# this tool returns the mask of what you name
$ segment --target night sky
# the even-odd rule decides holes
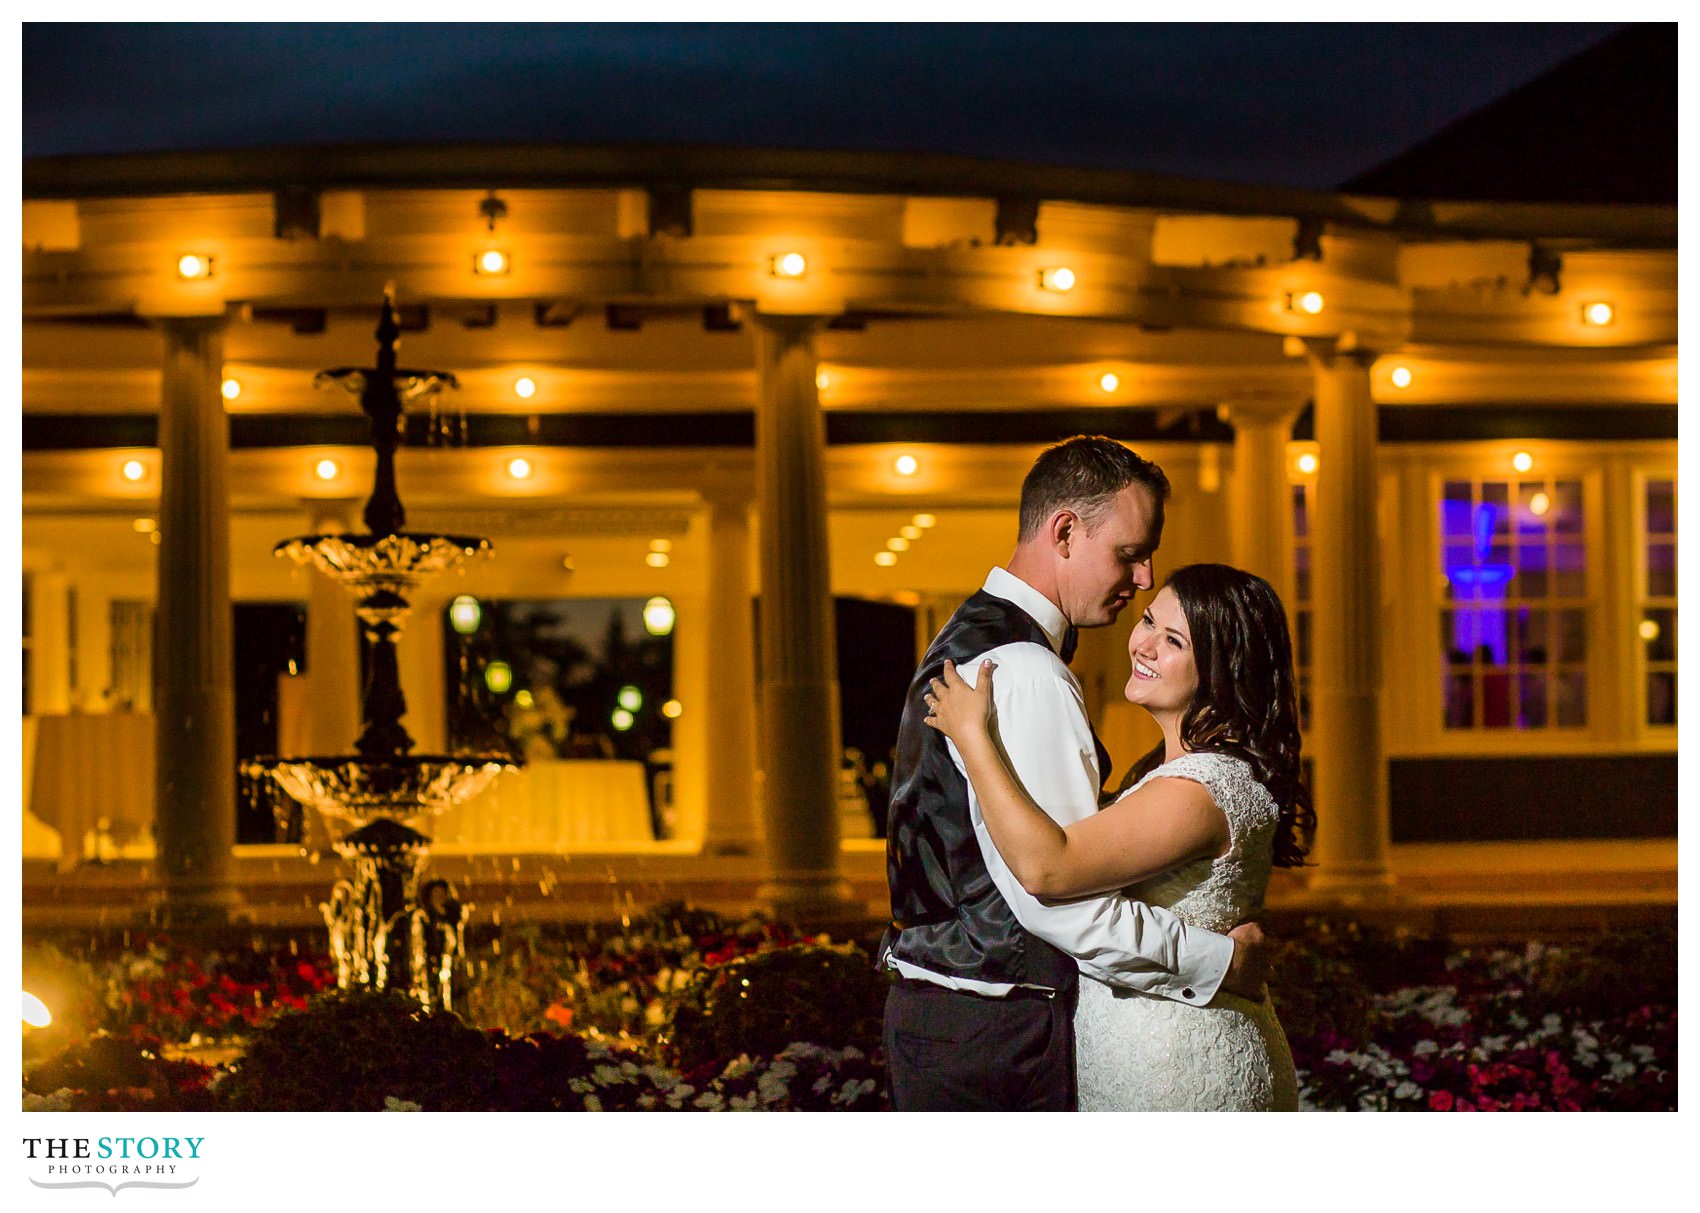
[[[27,24],[22,28],[24,156],[347,142],[637,142],[931,152],[1327,189],[1398,154],[1453,119],[1484,105],[1620,28],[1604,24],[1116,25],[581,25],[97,25]]]

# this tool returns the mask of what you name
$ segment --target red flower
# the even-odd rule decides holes
[[[1429,1110],[1444,1112],[1453,1110],[1454,1097],[1450,1091],[1436,1091],[1430,1093],[1428,1101]]]

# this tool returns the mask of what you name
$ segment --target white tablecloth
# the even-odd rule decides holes
[[[610,760],[532,760],[522,769],[503,774],[483,794],[422,826],[439,844],[524,853],[554,853],[606,844],[627,844],[647,841],[653,838],[644,766],[639,762]]]
[[[153,715],[137,713],[42,715],[35,719],[34,761],[29,780],[29,806],[31,814],[61,835],[61,864],[74,864],[84,855],[84,839],[105,817],[116,845],[136,843],[147,835],[154,817],[155,744]]]

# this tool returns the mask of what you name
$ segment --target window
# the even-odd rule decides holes
[[[1301,730],[1310,728],[1310,696],[1312,661],[1310,649],[1311,621],[1311,576],[1312,534],[1308,528],[1312,513],[1312,481],[1291,484],[1292,499],[1294,576],[1293,601],[1289,605],[1292,627]]]
[[[1443,725],[1448,730],[1578,728],[1587,724],[1587,585],[1581,480],[1447,480],[1440,504],[1440,556],[1444,587],[1439,619],[1444,684]]]
[[[1643,506],[1644,512],[1642,600],[1638,625],[1645,663],[1643,716],[1646,725],[1673,726],[1677,723],[1676,691],[1677,623],[1676,485],[1674,479],[1658,478],[1645,481]]]

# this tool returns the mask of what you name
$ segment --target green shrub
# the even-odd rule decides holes
[[[1355,922],[1342,924],[1320,919],[1306,919],[1304,930],[1283,938],[1278,944],[1270,992],[1287,1038],[1315,1039],[1327,1032],[1347,1047],[1360,1047],[1372,1039],[1381,1021],[1371,992],[1356,961],[1364,942]]]
[[[93,1111],[214,1111],[214,1099],[208,1088],[216,1071],[197,1062],[166,1059],[159,1054],[160,1040],[140,1031],[120,1036],[102,1032],[26,1069],[22,1079],[25,1095],[50,1096],[63,1092],[58,1110]]]
[[[799,945],[767,951],[696,971],[688,985],[675,996],[659,1042],[671,1062],[688,1073],[743,1055],[777,1055],[793,1042],[806,1042],[829,1049],[852,1047],[870,1051],[879,1049],[888,981],[857,946]]]
[[[305,1010],[282,1014],[255,1033],[246,1051],[217,1090],[230,1111],[381,1111],[388,1097],[414,1102],[431,1111],[473,1111],[493,1107],[497,1080],[493,1043],[482,1033],[467,1026],[451,1012],[425,1012],[418,1003],[398,992],[334,992],[314,998]]]
[[[1677,948],[1674,930],[1642,930],[1603,933],[1580,945],[1560,945],[1541,950],[1531,966],[1527,996],[1531,1011],[1576,1012],[1588,1017],[1607,1017],[1627,1007],[1646,1004],[1675,1006],[1677,994]]]

